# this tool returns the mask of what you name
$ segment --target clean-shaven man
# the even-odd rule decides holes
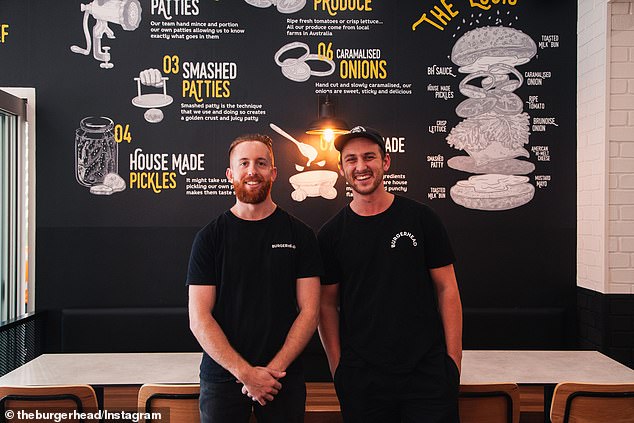
[[[457,401],[462,351],[462,316],[461,303],[453,265],[454,257],[446,231],[440,220],[430,208],[407,198],[391,194],[384,188],[383,177],[390,166],[390,156],[386,153],[384,140],[377,131],[367,127],[357,126],[333,142],[340,155],[340,172],[352,189],[354,200],[323,226],[318,235],[325,271],[322,286],[319,331],[326,353],[346,423],[400,422],[405,423],[458,423],[458,405]]]

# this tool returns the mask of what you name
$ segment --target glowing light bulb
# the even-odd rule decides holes
[[[323,133],[323,137],[326,142],[331,143],[334,141],[335,135],[334,131],[331,129],[325,129]]]
[[[323,151],[329,151],[333,149],[333,142],[335,138],[335,133],[333,129],[328,128],[323,130],[321,134],[320,141],[320,149]]]

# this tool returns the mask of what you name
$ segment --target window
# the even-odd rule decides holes
[[[33,181],[34,172],[33,165],[34,149],[27,122],[27,100],[20,98],[25,96],[34,98],[34,89],[11,89],[13,95],[7,92],[8,89],[0,89],[0,200],[1,204],[0,213],[0,323],[10,321],[34,310],[33,297],[33,264],[34,222],[32,213],[34,196]],[[33,105],[29,104],[28,110],[34,111]]]

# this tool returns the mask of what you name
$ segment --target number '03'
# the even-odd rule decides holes
[[[168,56],[170,55],[165,55],[163,58],[163,69],[164,73],[169,74],[177,74],[179,71],[179,57],[176,55]]]

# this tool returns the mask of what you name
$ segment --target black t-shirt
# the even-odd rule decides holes
[[[212,314],[222,329],[232,347],[253,366],[265,366],[281,348],[298,313],[296,297],[296,282],[298,278],[321,276],[323,272],[317,241],[313,231],[303,223],[278,207],[270,216],[258,221],[241,220],[228,210],[198,232],[193,243],[187,278],[187,285],[216,285],[216,301]],[[205,352],[201,366],[200,378],[209,381],[224,381],[233,379],[232,375],[213,360]],[[298,371],[298,364],[294,362],[286,371]]]
[[[446,231],[438,217],[430,208],[407,198],[395,196],[393,203],[386,211],[374,216],[359,216],[348,205],[321,228],[318,238],[326,272],[321,284],[339,284],[340,300],[340,333],[342,353],[341,363],[351,366],[373,365],[394,372],[406,372],[412,370],[432,346],[444,346],[444,335],[434,286],[428,269],[446,266],[455,260]]]

